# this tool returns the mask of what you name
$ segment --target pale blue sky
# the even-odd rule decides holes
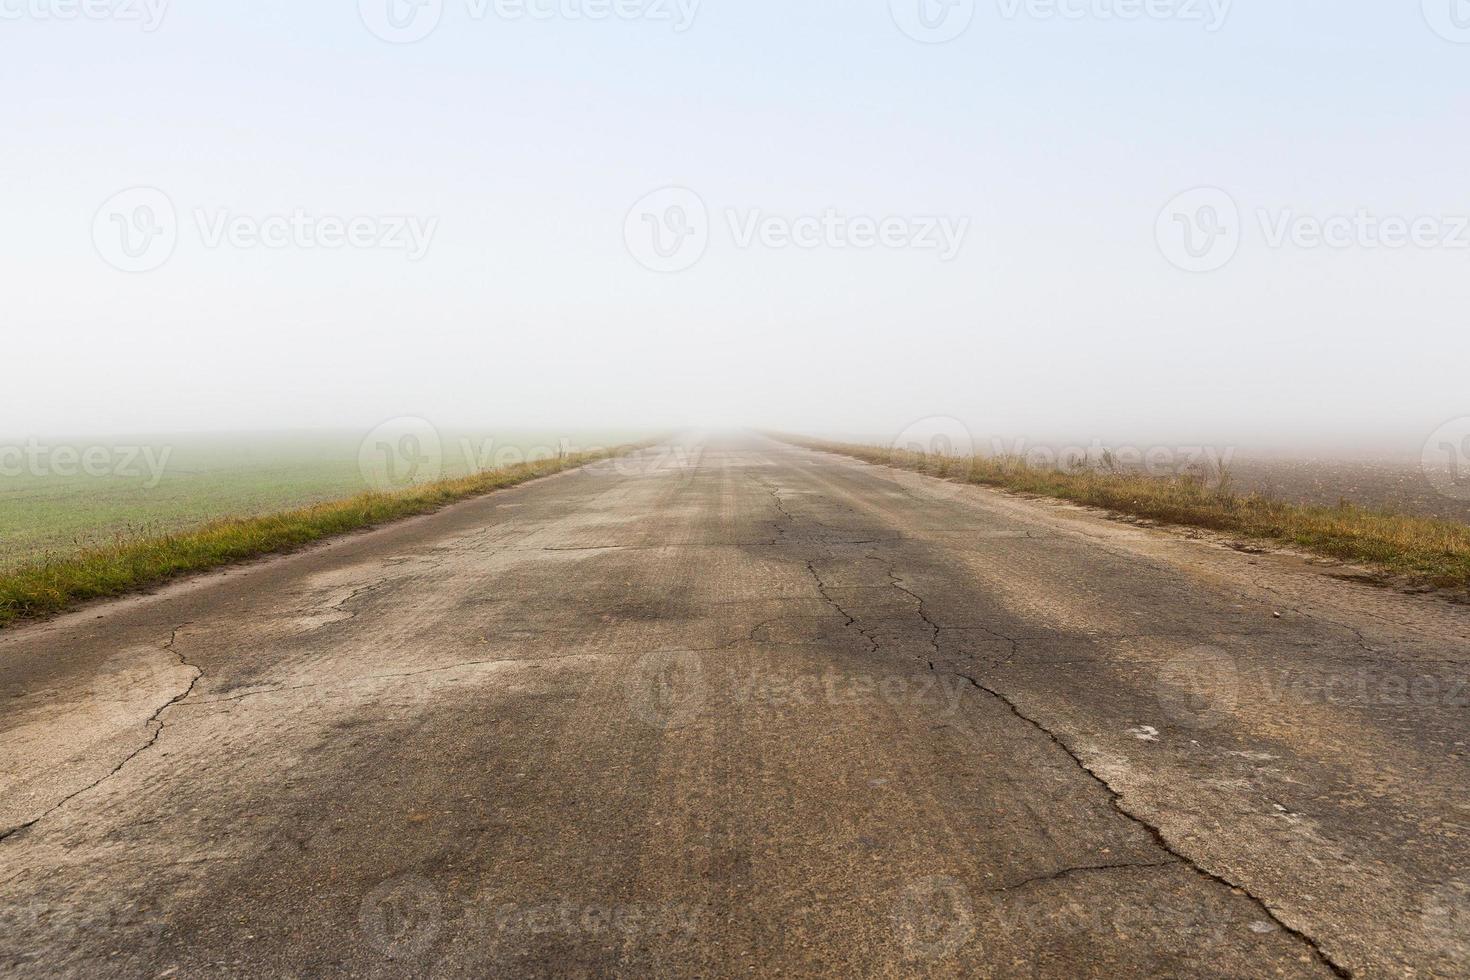
[[[0,390],[0,431],[12,434],[362,425],[413,414],[451,425],[731,423],[886,433],[927,415],[956,415],[983,432],[1135,439],[1389,436],[1406,446],[1470,408],[1470,248],[1271,248],[1256,214],[1434,216],[1449,235],[1470,208],[1470,47],[1437,35],[1417,1],[1236,2],[1218,31],[1180,18],[1130,22],[1003,15],[1010,0],[979,2],[970,29],[946,44],[920,44],[899,30],[886,0],[853,3],[704,0],[687,32],[662,22],[473,19],[471,0],[447,0],[439,29],[417,44],[387,44],[366,29],[355,2],[170,3],[154,32],[126,20],[54,20],[44,0],[0,0],[0,150],[0,241],[7,382]],[[830,207],[846,216],[968,218],[970,231],[952,262],[919,249],[739,248],[725,214],[818,215]],[[427,254],[417,262],[392,249],[206,247],[195,212],[260,218],[299,209],[315,216],[402,215],[438,220]],[[710,211],[710,244],[693,268],[663,275],[640,266],[624,241],[625,217],[640,197],[670,184],[694,190]],[[1156,239],[1156,217],[1177,194],[1203,185],[1224,189],[1240,207],[1242,239],[1233,261],[1207,274],[1176,269]],[[139,185],[162,189],[177,210],[178,246],[162,267],[132,274],[110,267],[93,240],[94,216],[114,194]]]

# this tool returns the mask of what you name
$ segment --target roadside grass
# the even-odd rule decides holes
[[[1156,477],[1103,468],[1072,472],[1033,466],[1016,457],[954,457],[780,435],[776,437],[796,445],[954,481],[971,483],[1066,500],[1167,523],[1208,529],[1292,546],[1317,555],[1368,565],[1416,584],[1455,590],[1470,590],[1470,525],[1442,519],[1397,514],[1344,503],[1336,507],[1300,504],[1231,490],[1227,473]]]
[[[646,443],[522,463],[469,476],[428,483],[393,492],[369,492],[348,498],[256,517],[215,520],[185,531],[132,538],[70,554],[37,560],[0,572],[0,626],[55,614],[89,599],[113,597],[165,583],[179,577],[258,557],[289,552],[326,538],[433,511],[448,504],[645,448]]]
[[[99,437],[80,435],[39,445],[45,454],[34,460],[21,458],[25,445],[0,438],[0,575],[37,561],[73,555],[126,540],[184,532],[211,521],[257,517],[344,499],[367,490],[361,467],[364,432],[342,430],[162,433]],[[437,479],[459,478],[539,458],[640,442],[648,433],[615,428],[545,430],[498,426],[462,429],[441,428]],[[78,459],[99,450],[109,464],[85,473],[78,464],[63,472],[51,464],[57,453],[68,450]]]

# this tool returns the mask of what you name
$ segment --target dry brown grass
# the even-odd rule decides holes
[[[1169,523],[1209,529],[1296,547],[1319,555],[1366,564],[1415,583],[1456,590],[1470,590],[1470,525],[1445,520],[1377,511],[1348,504],[1332,507],[1299,504],[1232,491],[1226,474],[1163,478],[1097,469],[1072,472],[1036,467],[1018,458],[950,457],[783,436],[794,444],[947,479],[1057,498]]]

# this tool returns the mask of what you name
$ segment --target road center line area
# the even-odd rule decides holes
[[[1470,607],[1346,580],[1321,561],[1232,550],[1213,541],[743,435],[672,453],[656,447],[323,545],[0,633],[0,976],[367,976],[1462,976],[1470,974]]]

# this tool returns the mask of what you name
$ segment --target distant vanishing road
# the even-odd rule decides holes
[[[1296,557],[1248,553],[1208,540],[750,438],[641,454],[469,501],[427,516],[0,635],[0,977],[973,976],[1470,976],[1470,607],[1375,588]]]

